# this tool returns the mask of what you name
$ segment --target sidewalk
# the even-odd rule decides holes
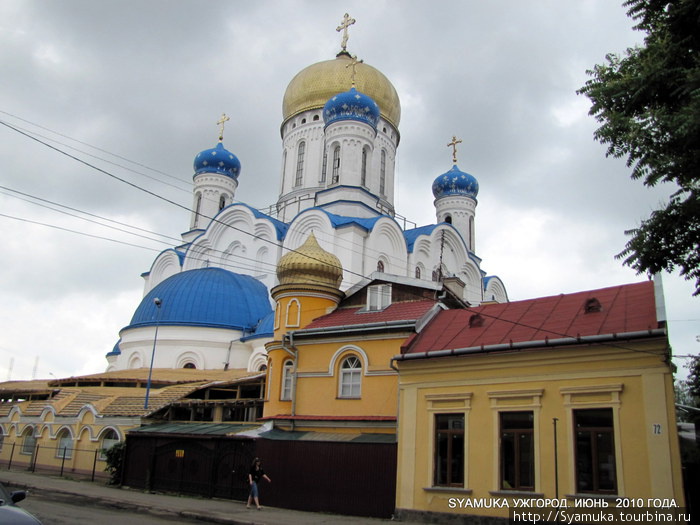
[[[122,489],[105,485],[104,482],[74,481],[58,477],[36,474],[26,471],[10,471],[2,470],[0,474],[0,484],[30,491],[28,498],[40,496],[49,499],[84,505],[100,506],[148,513],[163,517],[180,517],[214,523],[244,525],[269,525],[364,524],[388,524],[390,520],[333,515],[265,507],[258,512],[253,506],[249,511],[243,502],[230,500],[200,498],[147,493],[139,490]]]

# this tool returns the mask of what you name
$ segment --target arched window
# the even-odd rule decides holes
[[[115,430],[109,429],[104,432],[101,439],[100,454],[99,460],[106,460],[106,456],[104,452],[112,447],[119,442],[119,437]]]
[[[287,152],[286,148],[283,153],[282,180],[281,187],[284,188],[285,181],[286,175],[287,154]]]
[[[383,273],[385,269],[383,261],[381,261],[381,260],[377,262],[377,271]]]
[[[332,175],[332,183],[336,183],[339,182],[340,162],[341,162],[340,155],[340,146],[336,145],[333,152]]]
[[[312,120],[314,121],[318,121],[319,119],[319,115],[317,114],[315,115],[314,115]]]
[[[2,450],[2,447],[4,442],[4,438],[5,436],[1,428],[0,429],[0,450]]]
[[[419,266],[416,266],[415,271],[415,278],[420,279],[421,277],[421,270]]]
[[[328,157],[327,152],[324,147],[324,151],[322,163],[322,169],[321,176],[319,182],[324,183],[325,183],[326,179],[327,169],[327,165]]]
[[[56,457],[70,459],[72,456],[73,449],[72,446],[72,437],[68,429],[64,429],[59,432],[57,438],[57,442]]]
[[[282,382],[281,389],[281,394],[280,399],[284,401],[288,401],[292,399],[292,392],[293,370],[293,360],[286,360],[283,366]]]
[[[297,298],[292,298],[287,305],[286,320],[286,327],[298,327],[300,324],[300,319],[301,307],[300,303]]]
[[[226,199],[225,195],[221,195],[219,202],[219,211],[223,209],[226,205]]]
[[[472,252],[474,249],[474,217],[470,217],[469,220],[469,248]]]
[[[303,141],[298,144],[297,161],[296,175],[295,182],[295,186],[299,186],[302,184],[304,163],[305,147],[305,142]]]
[[[30,427],[31,428],[26,429],[23,435],[23,439],[21,453],[29,455],[33,454],[36,446],[36,438],[34,434],[34,429]]]
[[[197,193],[195,199],[195,204],[194,215],[192,221],[192,226],[193,228],[197,226],[198,225],[198,221],[201,208],[201,203],[202,197],[201,193]]]
[[[352,355],[345,358],[340,365],[339,392],[339,397],[344,398],[360,398],[361,394],[361,383],[362,365],[360,360],[356,355]]]
[[[452,219],[451,215],[447,215],[444,220],[444,222],[448,224],[452,224]]]
[[[385,196],[386,176],[386,150],[381,150],[380,179],[380,188],[379,186],[380,195]]]
[[[362,151],[361,168],[361,185],[366,186],[367,167],[368,153],[368,148],[364,147]]]
[[[190,362],[184,364],[183,368],[186,369],[196,369],[196,365],[194,363]]]

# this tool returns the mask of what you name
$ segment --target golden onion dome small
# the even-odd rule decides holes
[[[280,285],[291,284],[309,284],[339,287],[342,280],[343,272],[341,262],[336,256],[320,247],[312,231],[304,244],[297,249],[288,253],[281,258],[277,267],[277,275]]]
[[[352,87],[352,68],[347,66],[352,62],[351,56],[346,52],[341,52],[332,60],[323,61],[311,65],[302,70],[292,79],[287,88],[283,100],[283,121],[287,121],[291,117],[304,111],[323,108],[328,100],[339,93],[344,93]],[[366,63],[358,62],[356,68],[355,85],[356,89],[372,98],[379,105],[381,116],[397,128],[400,121],[401,111],[399,98],[395,88],[383,73]]]

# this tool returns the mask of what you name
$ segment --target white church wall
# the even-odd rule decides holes
[[[223,369],[227,361],[230,368],[247,368],[252,349],[250,345],[239,341],[243,335],[242,331],[208,327],[170,326],[158,326],[157,340],[155,336],[155,326],[150,326],[121,330],[120,354],[115,361],[114,368],[118,369],[150,367],[155,340],[154,368],[181,368],[190,361],[199,369]]]
[[[167,278],[180,272],[182,269],[179,257],[172,248],[159,254],[153,263],[149,271],[144,277],[144,297],[152,289]]]
[[[365,254],[365,267],[373,271],[378,270],[377,263],[380,259],[385,262],[383,273],[389,273],[404,276],[408,276],[407,265],[407,248],[403,232],[396,222],[391,219],[385,217],[379,219],[375,224],[367,240]]]

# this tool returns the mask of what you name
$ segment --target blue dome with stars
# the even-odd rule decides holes
[[[195,157],[194,164],[195,175],[202,173],[217,173],[228,176],[234,179],[237,179],[241,169],[241,164],[238,158],[232,153],[224,148],[223,143],[219,142],[216,147],[202,151]]]
[[[478,182],[475,177],[468,173],[461,171],[455,163],[449,171],[438,176],[433,183],[432,190],[433,194],[436,199],[441,197],[453,195],[464,195],[475,199],[479,190]]]
[[[370,125],[375,131],[380,114],[380,109],[376,102],[370,97],[358,91],[353,86],[349,91],[336,95],[326,102],[323,111],[323,117],[326,127],[333,122],[343,120],[354,120],[364,122]]]

